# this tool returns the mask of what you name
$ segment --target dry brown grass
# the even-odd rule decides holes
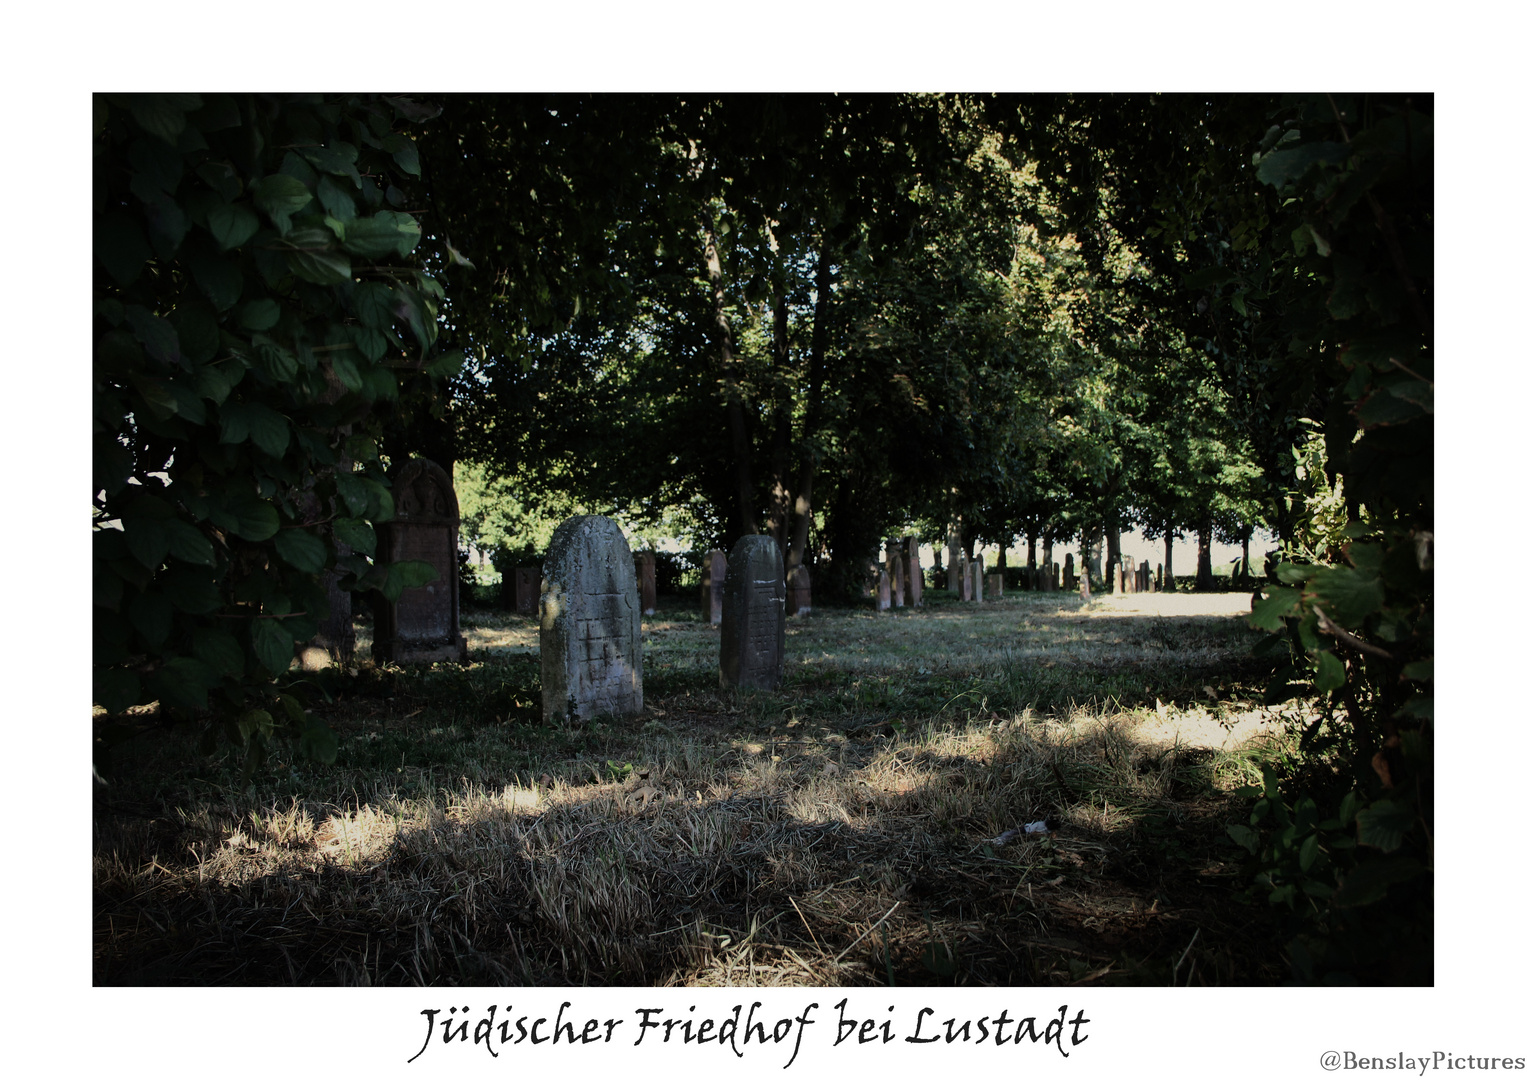
[[[327,771],[277,757],[274,782],[241,791],[166,735],[147,741],[98,801],[95,831],[95,971],[97,983],[809,985],[1260,982],[1275,978],[1279,962],[1260,948],[1256,910],[1235,904],[1235,852],[1223,838],[1231,789],[1252,775],[1250,748],[1276,741],[1286,725],[1243,701],[1240,624],[1209,613],[1124,612],[1102,604],[1086,615],[1064,598],[1020,597],[976,611],[951,605],[894,617],[834,612],[791,627],[791,676],[781,695],[731,698],[708,686],[715,630],[677,616],[648,622],[649,711],[641,717],[570,732],[493,721],[506,691],[491,689],[525,647],[528,621],[500,618],[469,631],[475,666],[462,674],[369,673],[328,715],[342,739],[342,762]],[[1104,677],[1142,688],[1137,700],[1057,693]],[[447,712],[432,677],[458,698],[480,697],[479,713]],[[1058,831],[998,839],[1047,816]]]

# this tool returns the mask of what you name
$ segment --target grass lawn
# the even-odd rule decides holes
[[[845,985],[1276,984],[1287,975],[1262,905],[1241,903],[1238,851],[1224,831],[1247,810],[1230,792],[1256,776],[1261,757],[1286,753],[1295,704],[1269,711],[1254,705],[1264,670],[1248,657],[1247,594],[1104,596],[1084,608],[1074,594],[1017,594],[983,605],[957,604],[930,590],[923,611],[825,610],[787,623],[785,683],[778,693],[734,695],[718,689],[719,630],[699,621],[697,601],[672,597],[644,623],[645,713],[571,728],[541,726],[536,623],[528,617],[484,613],[464,618],[470,663],[409,669],[371,664],[365,642],[354,668],[316,675],[313,699],[340,739],[338,762],[324,767],[274,751],[254,786],[240,786],[237,755],[199,756],[194,734],[151,729],[118,751],[109,785],[97,787],[94,817],[94,976],[96,984]]]

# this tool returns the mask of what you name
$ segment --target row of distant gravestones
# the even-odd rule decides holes
[[[649,552],[634,560],[619,527],[605,516],[578,516],[563,522],[553,534],[539,588],[543,713],[546,721],[639,713],[643,709],[641,616],[655,605],[654,564]],[[434,462],[413,458],[393,478],[395,517],[379,527],[377,557],[383,561],[422,560],[435,566],[440,575],[430,584],[404,590],[398,600],[375,607],[374,659],[399,663],[466,659],[466,644],[459,628],[458,505],[449,476]],[[780,548],[772,537],[755,535],[740,538],[728,558],[715,551],[707,561],[707,587],[715,586],[721,631],[720,676],[722,686],[773,690],[782,674],[786,582]],[[352,595],[337,588],[338,575],[329,575],[330,616],[302,652],[302,666],[314,669],[354,650]],[[809,613],[809,581],[803,572],[791,578],[795,613]]]
[[[633,557],[617,524],[602,516],[570,517],[555,531],[542,572],[527,567],[516,571],[516,591],[537,578],[544,718],[581,720],[597,714],[623,715],[642,711],[641,615],[655,610],[655,562],[650,552]],[[377,557],[383,561],[420,560],[436,566],[439,577],[375,608],[374,659],[399,663],[466,659],[466,642],[459,629],[458,505],[450,478],[440,466],[422,458],[408,461],[394,477],[395,518],[379,527]],[[720,679],[723,686],[773,690],[781,679],[785,616],[810,612],[810,581],[804,566],[792,571],[787,584],[780,547],[771,536],[751,535],[740,538],[729,556],[716,549],[705,558],[701,612],[721,626]],[[923,582],[916,536],[889,543],[883,564],[865,567],[879,609],[920,605]],[[329,578],[330,617],[301,655],[304,668],[322,666],[335,654],[348,655],[355,647],[350,593],[337,589],[337,574]],[[1001,574],[984,575],[982,559],[969,560],[951,550],[951,590],[962,600],[981,601],[988,592],[1001,596]],[[1118,591],[1150,590],[1160,577],[1126,559],[1118,569]],[[1053,563],[1040,576],[1049,587],[1077,581],[1069,554],[1063,578]],[[1079,578],[1084,600],[1090,594],[1086,574]]]

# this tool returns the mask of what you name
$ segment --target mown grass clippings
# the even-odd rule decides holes
[[[403,669],[359,658],[353,672],[323,673],[319,706],[341,742],[338,762],[320,767],[275,751],[255,787],[240,787],[235,756],[200,757],[189,733],[159,732],[123,746],[94,812],[95,976],[97,984],[954,985],[1277,982],[1283,961],[1265,951],[1260,909],[1234,903],[1239,863],[1223,827],[1244,809],[1227,794],[1258,772],[1258,754],[1286,752],[1283,715],[1251,706],[1260,671],[1244,657],[1249,633],[1234,616],[1079,608],[1073,597],[1023,595],[979,607],[938,602],[919,612],[830,611],[788,624],[786,684],[776,695],[723,693],[716,678],[717,630],[698,619],[659,615],[644,622],[647,711],[575,727],[542,725],[532,620],[495,613],[468,617],[469,662]]]

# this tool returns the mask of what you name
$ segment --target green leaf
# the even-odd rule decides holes
[[[155,570],[162,564],[169,551],[170,540],[164,521],[153,518],[136,516],[123,521],[123,533],[129,550],[137,561],[150,570]]]
[[[382,211],[368,218],[357,219],[347,224],[344,247],[348,250],[363,259],[380,259],[392,256],[403,256],[411,252],[420,240],[420,226],[412,216],[391,211]]]
[[[93,701],[112,714],[120,713],[138,703],[141,685],[138,675],[131,671],[118,668],[96,668],[93,672]]]
[[[329,146],[315,147],[304,147],[300,151],[304,158],[319,171],[333,175],[350,177],[357,186],[360,182],[360,175],[355,165],[358,155],[357,148],[346,142],[336,142]]]
[[[1299,857],[1299,863],[1301,871],[1308,873],[1314,864],[1319,852],[1318,837],[1312,834],[1304,842],[1301,847]]]
[[[1313,683],[1317,692],[1328,693],[1345,684],[1346,678],[1345,664],[1330,651],[1320,651],[1318,655],[1318,664]]]
[[[128,305],[125,309],[126,320],[149,356],[163,364],[177,366],[182,362],[178,334],[171,323],[138,305]]]
[[[303,209],[313,198],[312,192],[299,180],[283,174],[275,174],[261,178],[255,190],[254,200],[257,207],[266,214],[283,237],[290,231],[291,215]]]
[[[1359,843],[1389,853],[1398,849],[1403,842],[1404,836],[1415,821],[1415,814],[1410,806],[1387,799],[1377,801],[1356,815]]]
[[[178,519],[169,519],[162,523],[168,538],[168,553],[185,562],[209,567],[214,565],[214,551],[210,539],[192,524]]]
[[[274,458],[280,458],[285,452],[290,440],[290,431],[286,419],[276,411],[258,403],[228,402],[221,409],[221,443],[236,444],[251,439],[257,447]]]
[[[261,709],[250,709],[241,715],[237,722],[237,727],[241,740],[247,742],[251,736],[259,735],[268,738],[273,734],[275,725],[272,717],[268,711]]]
[[[218,674],[200,660],[190,657],[181,656],[170,659],[153,678],[153,684],[163,701],[185,708],[206,709],[208,691],[219,682]]]
[[[337,490],[352,515],[364,514],[372,497],[370,490],[363,478],[351,474],[339,473],[335,478]]]
[[[1346,144],[1331,142],[1315,142],[1284,149],[1278,149],[1264,157],[1257,168],[1257,180],[1280,189],[1301,179],[1310,168],[1320,163],[1337,163],[1345,160],[1350,151]]]
[[[1414,858],[1381,856],[1364,860],[1346,874],[1331,901],[1333,906],[1347,908],[1367,905],[1383,898],[1391,885],[1411,879],[1425,871],[1425,866]]]
[[[191,614],[207,614],[221,607],[222,599],[215,581],[207,568],[184,565],[174,565],[162,576],[162,587],[167,598],[179,609]]]
[[[174,146],[185,127],[185,113],[201,108],[200,98],[196,94],[176,93],[133,95],[129,107],[134,119],[143,130]]]
[[[318,199],[327,213],[342,223],[348,223],[355,219],[356,213],[353,196],[326,175],[319,179],[316,189]]]
[[[243,277],[237,266],[229,260],[218,255],[210,250],[201,250],[193,243],[194,235],[187,243],[182,255],[198,288],[219,312],[227,311],[237,303],[243,291]]]
[[[96,258],[118,284],[124,288],[132,284],[139,276],[144,265],[153,253],[140,224],[124,213],[112,213],[99,220],[95,225],[93,249]]]
[[[337,518],[333,524],[333,532],[336,542],[346,545],[353,551],[368,556],[375,556],[377,538],[372,526],[364,520],[351,517]]]
[[[277,552],[286,563],[302,573],[313,574],[323,569],[326,559],[326,547],[321,539],[301,529],[290,528],[279,531],[274,541]]]
[[[374,523],[379,524],[391,520],[395,514],[394,502],[390,490],[380,482],[369,477],[358,477],[359,481],[365,488],[367,495],[366,511],[365,516]]]
[[[1281,619],[1295,608],[1302,594],[1296,589],[1271,586],[1266,597],[1254,603],[1252,612],[1247,621],[1251,626],[1270,632],[1277,630],[1281,624]]]
[[[290,666],[293,658],[294,640],[279,618],[256,618],[251,620],[251,639],[256,657],[265,668],[273,674],[280,675],[286,672]]]
[[[439,574],[435,567],[428,562],[417,560],[406,560],[389,564],[387,568],[387,578],[380,590],[389,602],[397,602],[405,588],[420,587],[437,579]]]
[[[276,325],[281,315],[281,306],[276,300],[268,298],[257,298],[244,303],[239,315],[239,324],[243,329],[251,331],[265,331]]]
[[[1257,831],[1245,825],[1232,824],[1227,827],[1227,832],[1233,841],[1243,847],[1249,852],[1255,854],[1258,850],[1261,843]]]
[[[1348,628],[1359,626],[1366,617],[1379,609],[1384,603],[1384,588],[1376,570],[1364,570],[1343,566],[1322,567],[1310,580],[1308,588],[1327,615],[1342,626]]]
[[[232,519],[225,527],[243,539],[253,542],[260,542],[269,539],[277,533],[280,527],[279,515],[271,504],[252,495],[231,493],[224,499],[224,508]]]
[[[244,651],[235,637],[226,631],[213,628],[203,628],[196,633],[192,641],[192,653],[220,675],[240,680],[244,674]]]
[[[224,203],[208,210],[207,226],[222,251],[238,248],[251,239],[259,231],[259,220],[253,208],[247,203]]]
[[[173,621],[173,609],[168,599],[160,593],[140,593],[129,602],[127,611],[130,622],[150,648],[158,648],[167,640]]]
[[[324,721],[311,715],[298,742],[298,749],[311,760],[324,764],[331,764],[336,760],[338,744],[336,736]]]
[[[334,247],[334,235],[327,228],[304,228],[292,232],[289,238],[290,249],[286,251],[286,262],[294,273],[305,280],[322,285],[339,284],[351,280],[351,264],[348,255]],[[348,234],[359,222],[346,229]]]
[[[417,148],[411,140],[393,153],[393,159],[404,172],[416,177],[421,175],[419,158]]]
[[[1318,568],[1312,565],[1287,562],[1279,562],[1275,568],[1275,573],[1279,580],[1288,585],[1294,585],[1302,583],[1314,574]]]

